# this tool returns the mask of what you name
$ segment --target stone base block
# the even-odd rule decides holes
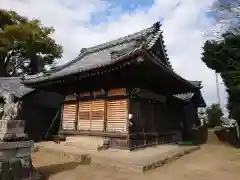
[[[28,139],[28,135],[23,133],[19,134],[2,133],[0,133],[0,141],[8,142],[19,141],[23,141]]]
[[[44,179],[43,175],[37,172],[36,171],[32,164],[31,159],[31,157],[30,156],[22,159],[17,159],[9,161],[0,161],[0,179],[3,180],[42,180]]]
[[[0,162],[1,160],[5,161],[8,160],[12,160],[26,157],[30,156],[31,152],[31,147],[33,146],[34,142],[32,141],[18,141],[14,142],[0,142]]]
[[[20,180],[24,179],[35,180],[37,176],[40,177],[33,167],[31,157],[31,149],[33,145],[33,141],[18,141],[16,142],[0,142],[0,180],[8,180],[15,179]]]
[[[24,132],[24,125],[25,125],[23,120],[0,120],[0,140],[3,141],[18,141],[25,140],[27,139],[27,135]]]
[[[25,121],[21,120],[0,120],[0,132],[3,133],[13,133],[11,134],[18,133],[24,133]]]

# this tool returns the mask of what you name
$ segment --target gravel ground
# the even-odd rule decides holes
[[[46,177],[46,179],[53,180],[102,180],[100,179],[109,180],[114,180],[112,179],[121,180],[133,179],[144,180],[150,179],[179,180],[225,180],[227,179],[232,180],[239,179],[240,175],[240,150],[232,148],[228,146],[216,143],[214,144],[210,143],[205,145],[199,150],[183,157],[176,161],[166,165],[160,168],[150,171],[146,173],[142,174],[131,172],[121,172],[114,169],[99,166],[91,164],[92,165],[82,165],[78,162],[74,162],[69,159],[65,157],[61,157],[53,153],[45,152],[40,150],[39,152],[33,153],[33,162],[38,171],[42,172]]]

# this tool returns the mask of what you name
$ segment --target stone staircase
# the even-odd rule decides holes
[[[82,150],[93,151],[97,151],[98,147],[103,145],[103,139],[102,137],[90,136],[80,136],[76,137],[67,137],[66,141],[60,143],[63,145],[69,147],[74,147],[78,148]]]

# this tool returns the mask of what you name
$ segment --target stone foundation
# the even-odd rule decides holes
[[[36,174],[31,162],[31,157],[27,157],[20,159],[16,159],[10,160],[0,161],[0,179],[3,180],[8,180],[13,179],[20,180],[29,178],[33,177],[37,176],[34,174]],[[35,178],[31,178],[33,179]]]
[[[33,145],[33,141],[18,141],[14,142],[0,142],[0,180],[12,180],[10,179],[22,180],[27,179],[31,180],[40,179],[42,178],[35,170],[32,164],[31,157],[31,149]]]

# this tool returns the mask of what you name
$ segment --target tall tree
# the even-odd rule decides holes
[[[228,95],[228,103],[229,115],[233,118],[240,121],[240,109],[239,111],[240,105],[240,68],[240,35],[236,35],[232,33],[227,33],[223,34],[222,39],[206,41],[203,48],[204,52],[203,51],[202,61],[210,68],[216,71],[220,74],[227,89]]]
[[[227,32],[222,35],[220,39],[206,41],[203,48],[203,55],[202,59],[205,64],[210,68],[217,71],[218,73],[227,72],[232,75],[235,73],[239,73],[240,67],[240,34],[235,34],[231,32]]]
[[[228,95],[228,103],[227,107],[229,111],[229,116],[239,121],[240,123],[240,101],[239,97],[240,93],[240,0],[218,0],[213,4],[212,11],[214,16],[217,24],[221,25],[221,29],[220,34],[215,40],[209,40],[205,42],[203,49],[203,53],[202,60],[207,66],[220,74],[226,87]]]
[[[223,114],[219,104],[212,104],[211,106],[206,109],[207,119],[208,117],[208,122],[210,126],[211,127],[220,126],[221,124],[220,118],[221,118]]]
[[[20,74],[34,74],[39,72],[44,69],[45,65],[49,65],[53,64],[54,60],[62,57],[62,46],[58,45],[50,36],[54,31],[54,27],[48,27],[42,26],[41,22],[36,19],[30,20],[25,17],[21,16],[14,11],[0,10],[0,76],[16,76]]]

